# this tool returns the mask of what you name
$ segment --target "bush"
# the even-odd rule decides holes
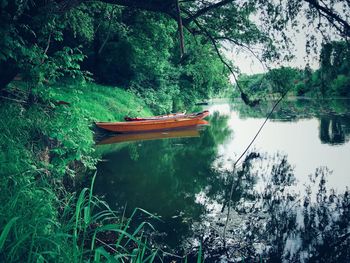
[[[331,90],[333,94],[344,96],[349,96],[350,94],[350,77],[349,77],[345,75],[338,75],[331,83]]]

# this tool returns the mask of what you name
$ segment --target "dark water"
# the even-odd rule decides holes
[[[253,145],[234,170],[233,163],[244,150],[259,128],[272,105],[268,102],[252,110],[238,102],[217,101],[206,108],[210,110],[209,126],[200,131],[190,131],[185,138],[175,138],[186,134],[178,134],[159,140],[133,141],[97,146],[97,150],[103,153],[103,161],[99,163],[95,191],[104,197],[112,208],[130,215],[137,206],[161,217],[162,221],[150,220],[158,231],[150,237],[163,250],[176,253],[189,253],[202,245],[207,262],[350,262],[350,197],[348,191],[350,184],[350,104],[349,100],[328,101],[297,100],[286,102],[276,111]],[[135,221],[148,220],[147,216],[141,214]]]

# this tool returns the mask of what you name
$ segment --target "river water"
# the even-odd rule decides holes
[[[207,262],[240,262],[246,260],[256,262],[308,262],[320,260],[346,262],[350,259],[350,222],[350,199],[347,189],[350,185],[350,100],[322,100],[295,99],[282,103],[274,113],[250,148],[234,169],[233,164],[244,151],[260,127],[274,102],[266,102],[255,108],[249,108],[239,101],[217,100],[204,107],[210,111],[209,126],[181,131],[159,133],[143,136],[121,136],[103,141],[96,148],[104,158],[98,165],[98,174],[95,185],[95,192],[103,197],[114,210],[130,215],[137,206],[157,216],[162,220],[150,219],[147,214],[139,213],[135,220],[136,225],[143,221],[150,221],[157,231],[149,231],[150,238],[161,250],[177,254],[191,253],[201,245]]]

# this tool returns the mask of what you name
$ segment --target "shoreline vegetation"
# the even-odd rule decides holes
[[[0,223],[4,227],[0,235],[0,262],[82,262],[89,259],[95,262],[112,259],[112,255],[124,260],[150,261],[160,254],[156,249],[151,249],[143,235],[144,228],[153,228],[145,222],[136,229],[129,229],[130,222],[135,213],[148,213],[140,209],[135,210],[133,215],[126,219],[121,215],[117,215],[102,201],[93,195],[93,171],[99,157],[94,151],[94,144],[92,123],[96,120],[116,121],[127,115],[148,116],[153,114],[142,100],[131,93],[118,88],[86,83],[82,86],[75,84],[57,86],[49,91],[37,90],[41,95],[41,101],[33,105],[2,99],[0,113],[2,117],[0,122],[1,130],[0,138],[1,156],[0,181],[2,192],[1,196]],[[92,183],[90,188],[82,188],[76,179],[84,177]],[[117,241],[115,248],[105,245],[113,238]],[[22,83],[9,86],[9,91],[17,90]]]
[[[29,105],[29,97],[21,103],[14,100],[2,100],[0,111],[2,117],[0,124],[2,132],[0,136],[1,158],[1,188],[4,192],[0,197],[3,205],[0,209],[0,222],[4,227],[0,236],[0,259],[5,262],[27,261],[32,262],[81,262],[89,259],[98,262],[103,259],[111,260],[112,255],[128,260],[152,261],[163,253],[151,247],[151,243],[143,235],[144,228],[157,231],[145,221],[136,229],[129,229],[130,222],[136,213],[148,213],[139,208],[127,219],[122,215],[116,215],[104,202],[93,195],[93,172],[99,156],[94,150],[94,135],[93,122],[97,120],[112,121],[121,121],[125,115],[134,116],[153,116],[151,109],[136,94],[114,87],[104,86],[92,83],[79,83],[69,82],[60,86],[56,84],[47,89],[43,87],[36,90],[38,101],[33,105]],[[9,93],[21,92],[28,95],[24,82],[14,82],[7,89]],[[116,248],[105,245],[113,238],[118,241]],[[90,181],[91,187],[84,189],[81,183],[82,179]]]

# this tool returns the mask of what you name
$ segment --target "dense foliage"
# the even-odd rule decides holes
[[[158,112],[163,112],[182,107],[183,103],[188,103],[215,95],[228,88],[228,73],[235,75],[237,70],[221,54],[220,48],[228,44],[250,51],[259,49],[258,56],[265,61],[282,58],[287,59],[292,57],[290,50],[291,36],[286,33],[286,29],[296,29],[300,26],[315,27],[325,38],[324,51],[330,43],[330,36],[337,34],[346,41],[349,35],[349,27],[348,18],[344,15],[349,8],[344,1],[325,1],[321,3],[312,0],[298,1],[290,0],[282,2],[268,1],[236,1],[224,0],[213,3],[209,1],[188,1],[180,2],[173,0],[160,1],[106,0],[92,2],[74,1],[12,1],[2,0],[0,17],[2,38],[0,42],[1,51],[0,62],[0,90],[19,73],[34,86],[41,83],[53,81],[64,76],[81,77],[92,77],[100,83],[118,85],[134,91],[140,96],[146,99],[148,104]],[[341,73],[332,84],[335,89],[344,89],[341,93],[346,94],[347,76]],[[317,44],[315,35],[308,32],[306,49],[310,52]],[[328,85],[323,80],[332,70],[324,63],[320,85]],[[241,87],[237,86],[245,101],[249,102]],[[306,89],[299,85],[300,94]],[[302,15],[307,21],[301,22]]]
[[[228,75],[212,47],[201,36],[195,37],[185,33],[187,48],[186,56],[181,59],[178,53],[177,31],[176,22],[163,14],[153,13],[102,3],[86,3],[67,10],[63,13],[57,11],[58,6],[52,5],[34,6],[31,2],[12,2],[2,1],[1,22],[1,34],[5,36],[0,41],[1,50],[0,69],[3,73],[0,78],[0,89],[18,74],[33,86],[49,82],[53,82],[68,76],[76,78],[94,79],[98,82],[110,85],[117,85],[133,91],[145,99],[148,105],[158,112],[168,112],[174,108],[181,108],[183,104],[187,104],[216,95],[228,87]],[[29,15],[31,19],[25,19]]]

